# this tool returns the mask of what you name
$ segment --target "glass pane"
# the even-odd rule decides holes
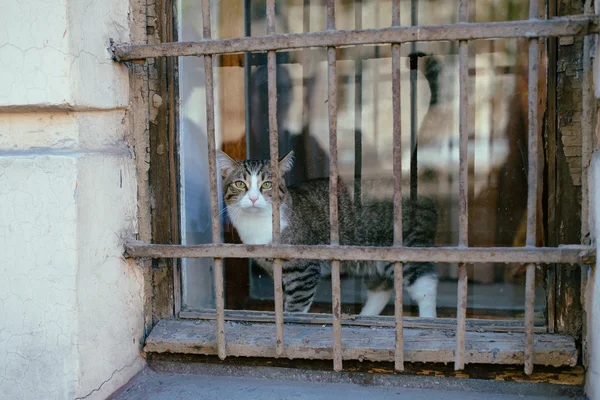
[[[521,39],[473,41],[469,47],[470,132],[469,137],[469,246],[523,246],[525,237],[527,124],[527,43]],[[458,44],[449,42],[404,44],[401,49],[401,92],[403,155],[403,195],[408,198],[411,191],[411,156],[417,155],[416,181],[412,182],[419,196],[432,199],[437,213],[437,227],[431,239],[435,246],[455,246],[458,242],[458,110]],[[392,152],[392,69],[390,45],[340,48],[337,52],[338,118],[338,167],[348,195],[355,205],[390,207],[393,195]],[[294,167],[285,175],[288,189],[328,176],[329,152],[327,85],[327,54],[325,48],[277,52],[278,131],[280,157],[294,149]],[[266,53],[214,56],[217,145],[234,160],[269,158]],[[202,58],[182,58],[180,62],[182,181],[185,239],[187,244],[211,242],[205,124],[204,70]],[[524,270],[521,266],[487,263],[469,267],[468,315],[480,318],[523,318],[524,300]],[[227,260],[225,264],[226,308],[273,310],[273,281],[255,260]],[[213,38],[265,35],[265,1],[213,1]],[[323,1],[277,1],[276,14],[276,33],[293,33],[324,30],[325,6]],[[391,1],[337,1],[336,24],[338,29],[382,28],[390,25]],[[191,310],[213,306],[211,264],[209,260],[187,260],[183,268],[184,308]],[[527,19],[528,4],[514,0],[471,1],[471,20],[479,22]],[[439,317],[455,317],[457,264],[438,264],[437,311]],[[420,0],[417,21],[419,25],[456,23],[458,1]],[[343,312],[360,313],[369,286],[361,276],[344,275],[342,281]],[[197,40],[202,36],[201,15],[199,2],[182,0],[182,40]],[[331,283],[324,269],[311,312],[331,312]],[[540,269],[537,277],[536,308],[540,315],[536,322],[543,323],[546,300],[545,271]],[[222,205],[224,241],[231,243],[242,242]],[[402,1],[402,25],[411,25],[411,1]],[[418,315],[416,303],[408,291],[404,298],[407,315]],[[391,222],[378,215],[371,220],[373,227],[385,227]],[[405,221],[405,239],[418,229]],[[393,314],[393,296],[382,313]],[[375,247],[392,244],[372,242]]]

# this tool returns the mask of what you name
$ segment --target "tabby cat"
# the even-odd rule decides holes
[[[244,244],[269,244],[272,240],[272,195],[278,195],[280,200],[281,243],[299,245],[322,245],[330,243],[329,217],[329,179],[317,179],[302,183],[295,187],[287,187],[283,178],[277,184],[271,180],[270,160],[253,160],[235,161],[222,152],[218,152],[219,165],[223,178],[224,199],[229,217]],[[357,212],[341,180],[338,185],[339,232],[340,245],[391,246],[393,241],[393,205],[391,201],[381,201],[363,204]],[[330,268],[330,261],[308,260],[288,260],[283,262],[284,309],[291,312],[308,312],[313,300],[322,273]],[[371,261],[367,262],[341,261],[341,272],[364,277],[368,292],[367,300],[360,315],[379,315],[390,299],[393,287],[393,263]],[[437,213],[434,203],[430,199],[420,198],[416,201],[403,199],[403,230],[404,244],[408,246],[433,246],[437,226]],[[420,317],[436,317],[437,273],[432,263],[405,263],[403,267],[405,285],[410,296],[418,304]],[[293,151],[279,161],[280,176],[284,175],[293,166]],[[272,276],[272,260],[257,259],[258,264]]]

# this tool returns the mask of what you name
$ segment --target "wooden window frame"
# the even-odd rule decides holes
[[[153,352],[178,352],[196,354],[235,355],[265,357],[289,357],[334,360],[334,369],[340,370],[344,359],[365,359],[375,361],[395,361],[397,370],[402,370],[405,362],[454,362],[457,370],[464,368],[465,363],[504,364],[525,364],[525,374],[531,374],[534,363],[560,366],[577,364],[580,350],[570,338],[581,339],[582,307],[579,296],[581,266],[558,268],[551,263],[549,282],[554,292],[549,310],[549,333],[532,325],[531,311],[526,325],[510,321],[491,322],[466,319],[464,307],[459,307],[457,318],[426,320],[399,317],[348,317],[334,313],[333,318],[320,314],[293,315],[283,313],[281,305],[276,313],[224,311],[223,303],[216,312],[194,313],[181,312],[180,258],[192,256],[223,257],[223,249],[230,256],[249,255],[249,246],[180,246],[180,204],[179,191],[177,58],[171,55],[190,55],[208,51],[208,55],[231,51],[223,45],[212,50],[201,42],[188,46],[170,44],[177,41],[176,0],[157,0],[157,42],[169,45],[137,46],[114,43],[111,48],[116,61],[131,62],[154,59],[149,69],[149,77],[161,101],[156,118],[149,121],[150,161],[149,182],[153,197],[152,220],[152,244],[129,241],[126,246],[126,256],[153,259],[153,281],[152,316],[154,328],[146,343],[146,350]],[[546,132],[546,196],[558,199],[548,206],[550,214],[544,224],[548,232],[556,232],[561,213],[572,207],[578,187],[559,177],[565,163],[560,158],[560,131],[556,125],[561,112],[556,107],[556,67],[558,59],[569,58],[573,54],[561,55],[556,38],[548,37],[548,93],[545,117],[542,123]],[[533,248],[503,250],[508,257],[527,259],[529,263],[560,261],[589,264],[595,256],[587,246],[566,246],[561,253],[547,247],[546,252]],[[387,258],[398,261],[442,257],[438,250],[400,248],[388,250]],[[574,222],[559,235],[548,235],[548,244],[579,243],[581,231]],[[455,249],[448,249],[457,260],[474,262],[495,253],[498,249],[481,249],[481,255],[473,248],[464,247],[462,255]],[[294,249],[286,250],[276,246],[257,246],[251,250],[254,256],[261,254],[279,257],[295,255]],[[568,29],[585,29],[594,34],[598,32],[597,18],[574,18],[575,24]],[[283,329],[272,329],[278,327],[295,330],[311,340],[284,342]],[[261,45],[249,46],[256,51],[291,47],[274,41],[267,48]],[[363,341],[342,343],[341,325],[345,330]],[[417,335],[404,340],[389,334],[398,328]],[[300,45],[320,43],[321,38],[315,37],[297,38]],[[461,269],[462,299],[466,296],[466,275],[464,264]],[[327,245],[318,250],[328,259],[337,255]],[[550,18],[557,13],[556,1],[549,1],[547,11]],[[514,338],[514,333],[525,330],[527,340],[520,342]],[[225,333],[231,337],[249,337],[247,341],[226,340]],[[461,243],[465,244],[466,222],[463,218]],[[334,346],[323,344],[324,333],[326,338],[334,337]],[[490,339],[496,342],[494,349],[482,344]],[[436,36],[436,26],[422,31]],[[466,349],[464,340],[480,344]],[[267,51],[272,64],[275,60],[275,51]],[[522,25],[514,24],[513,29],[528,28],[524,20]],[[532,276],[534,264],[530,264],[527,276]],[[271,342],[259,341],[270,335]],[[423,337],[430,341],[422,348]],[[462,49],[462,65],[467,56]],[[215,342],[214,333],[215,325],[218,333]],[[365,344],[366,337],[374,342]],[[411,33],[407,29],[405,40]],[[246,321],[241,325],[235,321]]]

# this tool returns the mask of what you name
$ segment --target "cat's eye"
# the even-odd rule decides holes
[[[235,181],[234,184],[236,188],[241,189],[245,189],[246,187],[246,186],[245,182],[241,181]]]
[[[268,181],[267,181],[262,184],[262,189],[266,189],[265,190],[273,188],[272,187],[272,182]]]

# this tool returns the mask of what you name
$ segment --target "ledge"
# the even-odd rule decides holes
[[[191,320],[162,320],[155,326],[146,340],[145,351],[155,353],[171,353],[217,355],[215,336],[215,321]],[[478,332],[468,331],[466,335],[465,363],[490,364],[512,364],[524,364],[525,337],[523,333],[496,332]],[[393,329],[382,327],[344,326],[342,332],[343,359],[382,361],[394,361],[395,336]],[[276,358],[275,339],[275,325],[225,321],[226,355],[237,357],[259,357]],[[404,358],[406,362],[435,362],[454,363],[456,342],[454,330],[404,329]],[[294,358],[328,360],[332,358],[332,343],[333,335],[332,326],[287,324],[285,328],[285,358]],[[578,353],[574,340],[568,336],[552,334],[536,334],[534,342],[534,365],[573,366],[577,363]]]

